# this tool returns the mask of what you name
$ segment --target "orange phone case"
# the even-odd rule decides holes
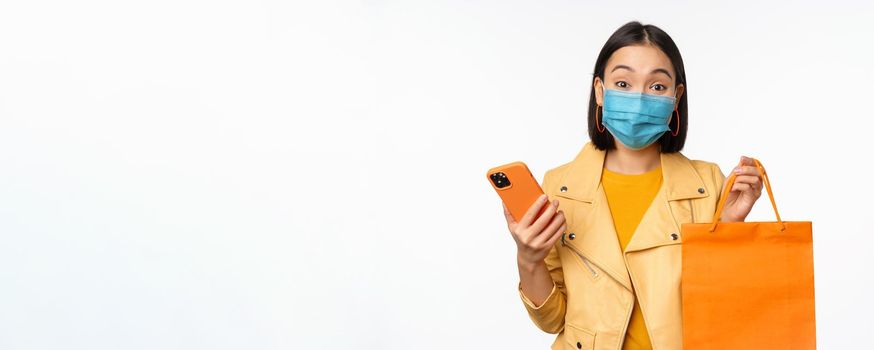
[[[539,196],[544,193],[537,181],[523,162],[517,161],[489,169],[487,173],[487,178],[489,182],[496,191],[509,210],[514,219],[518,222],[535,202]],[[492,174],[503,173],[509,181],[509,185],[505,187],[499,188],[492,179]],[[537,216],[539,217],[548,206],[544,205]]]

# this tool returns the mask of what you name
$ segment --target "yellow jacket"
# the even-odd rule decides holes
[[[681,274],[681,247],[680,224],[685,223],[711,222],[725,177],[716,163],[689,159],[680,153],[661,153],[663,184],[623,253],[620,249],[604,190],[599,184],[606,152],[596,148],[588,141],[573,161],[547,171],[541,184],[550,200],[558,199],[567,221],[567,229],[562,238],[552,249],[545,260],[555,284],[550,295],[538,308],[518,290],[530,317],[539,328],[546,332],[558,334],[551,349],[578,349],[620,350],[634,303],[633,282],[654,350],[674,350],[682,348]]]

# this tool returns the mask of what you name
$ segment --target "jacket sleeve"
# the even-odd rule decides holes
[[[546,332],[554,334],[558,333],[563,329],[564,325],[566,309],[566,289],[564,283],[563,272],[560,258],[557,250],[561,241],[557,241],[544,260],[548,269],[553,282],[552,290],[544,302],[540,305],[535,306],[533,302],[524,295],[521,288],[521,280],[518,286],[519,294],[531,319],[537,327]],[[551,175],[548,171],[544,178],[542,187],[550,200],[554,199],[550,181]]]

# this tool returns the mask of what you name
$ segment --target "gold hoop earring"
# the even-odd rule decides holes
[[[596,127],[600,134],[604,132],[604,129],[601,128],[601,124],[598,117],[599,114],[599,110],[603,108],[600,106],[596,106]]]
[[[680,117],[677,109],[675,109],[675,113],[677,117],[676,116],[677,121],[677,125],[676,129],[672,132],[672,136],[677,136],[680,126],[680,121],[679,119]]]

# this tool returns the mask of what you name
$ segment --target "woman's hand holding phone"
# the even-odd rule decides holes
[[[544,260],[555,243],[562,235],[566,228],[566,223],[563,212],[557,209],[559,203],[557,199],[551,203],[547,203],[547,195],[541,195],[529,208],[520,220],[516,222],[504,203],[504,214],[510,231],[517,245],[517,260],[520,278],[520,287],[524,295],[534,304],[539,306],[547,299],[551,292],[554,284]],[[538,214],[544,205],[549,205],[538,218]]]
[[[509,230],[517,244],[517,261],[520,279],[520,288],[523,295],[532,303],[539,305],[547,299],[554,289],[555,284],[544,260],[554,245],[566,229],[564,214],[558,208],[558,200],[548,204],[548,198],[525,164],[521,160],[492,168],[487,171],[487,178],[502,200],[503,209]],[[519,218],[518,223],[514,218]]]
[[[508,227],[517,245],[517,257],[521,265],[530,266],[542,263],[552,247],[566,228],[563,211],[557,210],[559,201],[557,199],[547,204],[547,195],[541,195],[529,208],[523,217],[517,223],[504,203],[503,205]],[[535,217],[544,205],[550,205],[539,217]]]

